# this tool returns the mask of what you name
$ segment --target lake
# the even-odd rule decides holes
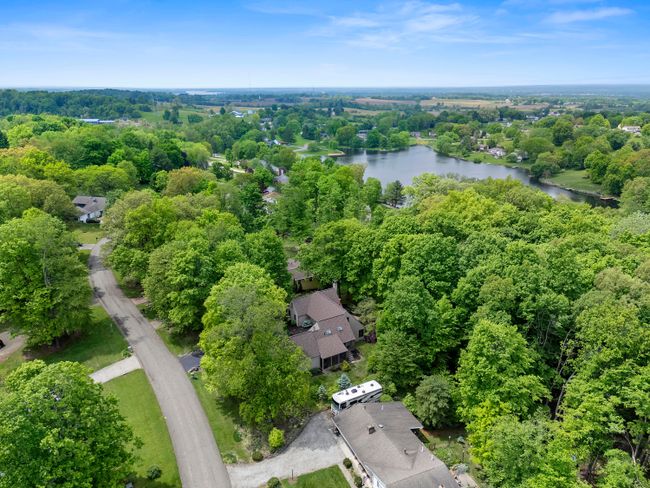
[[[585,202],[595,205],[608,205],[605,202],[595,197],[538,182],[530,177],[527,171],[523,169],[483,163],[479,164],[469,161],[441,155],[434,151],[429,146],[417,145],[401,151],[387,152],[375,152],[361,151],[336,158],[338,163],[345,164],[357,163],[366,165],[365,177],[373,177],[381,181],[383,188],[389,182],[398,180],[405,185],[411,184],[414,177],[424,173],[431,173],[442,176],[454,174],[469,178],[482,179],[492,178],[503,179],[510,177],[530,186],[540,189],[554,198],[565,197],[574,201]]]

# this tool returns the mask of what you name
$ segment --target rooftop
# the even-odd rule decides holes
[[[399,402],[379,403],[357,404],[339,413],[334,419],[335,424],[343,437],[361,463],[378,476],[387,488],[458,488],[458,484],[453,479],[446,465],[429,451],[413,432],[422,428],[421,423]]]

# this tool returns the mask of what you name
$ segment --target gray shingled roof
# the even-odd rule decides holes
[[[334,421],[342,436],[362,464],[372,471],[386,484],[386,488],[436,488],[440,486],[447,488],[459,488],[445,464],[437,458],[423,445],[412,431],[423,427],[420,423],[400,402],[357,404],[342,411],[334,417]],[[374,433],[369,433],[369,426],[374,426]]]
[[[72,203],[79,208],[80,211],[84,214],[89,214],[98,211],[103,211],[106,206],[106,198],[102,197],[86,196],[76,196]]]

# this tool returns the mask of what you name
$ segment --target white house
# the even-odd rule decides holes
[[[620,127],[622,131],[634,134],[640,134],[641,132],[641,127],[639,126],[622,126]]]
[[[106,198],[102,197],[88,196],[78,196],[74,198],[73,203],[78,209],[79,213],[79,221],[86,223],[86,222],[99,220],[101,218],[106,207]]]

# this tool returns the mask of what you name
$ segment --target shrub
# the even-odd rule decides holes
[[[320,385],[317,391],[317,396],[320,401],[326,401],[328,397],[327,389],[326,389],[324,385]]]
[[[268,488],[279,488],[281,487],[281,483],[279,479],[276,477],[272,477],[272,478],[268,480],[267,485]]]
[[[258,462],[263,460],[263,456],[261,452],[257,450],[255,451],[253,451],[252,456],[253,461]]]
[[[344,360],[341,364],[341,371],[346,372],[350,371],[351,367],[348,361],[346,360]]]
[[[269,434],[268,439],[269,445],[272,450],[276,450],[280,448],[284,445],[285,441],[284,436],[284,432],[281,430],[274,427]]]
[[[237,457],[235,453],[232,452],[228,452],[223,454],[222,458],[225,464],[235,464],[237,461]]]
[[[150,480],[155,480],[161,477],[162,473],[162,469],[158,466],[157,465],[153,465],[148,468],[147,473],[147,478]]]
[[[233,435],[233,440],[236,442],[241,442],[242,438],[241,433],[238,431],[240,430],[234,430]]]
[[[343,461],[344,466],[348,469],[350,469],[352,466],[352,461],[348,458],[346,457]]]
[[[341,391],[351,387],[351,382],[347,374],[343,373],[338,379],[337,381],[337,385]]]
[[[361,488],[362,484],[362,479],[359,475],[355,474],[354,473],[353,481],[354,479],[354,483],[357,488]]]

